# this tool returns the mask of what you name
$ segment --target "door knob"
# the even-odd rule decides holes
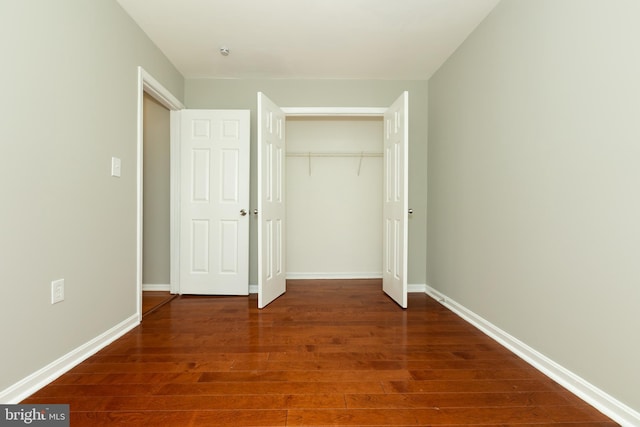
[[[246,216],[247,214],[247,213],[246,209],[241,209],[240,212],[241,216]]]
[[[258,215],[258,209],[254,209],[253,212],[254,215]]]
[[[409,213],[410,215],[414,213],[414,210],[410,208],[408,211],[408,215]]]

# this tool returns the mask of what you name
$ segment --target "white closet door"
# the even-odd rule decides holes
[[[408,92],[404,92],[392,105],[384,115],[384,165],[383,212],[383,290],[403,308],[407,308],[407,267],[408,235]]]
[[[182,110],[181,115],[180,256],[180,294],[248,295],[249,215],[249,163],[250,123],[248,110]]]
[[[286,291],[285,248],[285,217],[286,213],[285,196],[285,115],[282,110],[262,93],[258,93],[258,230],[258,307],[263,308]]]

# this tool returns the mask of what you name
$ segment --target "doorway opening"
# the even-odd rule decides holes
[[[142,316],[148,314],[173,298],[170,292],[170,110],[150,95],[145,92],[143,102],[143,227]]]
[[[173,112],[185,108],[180,101],[141,67],[138,67],[138,96],[137,115],[136,170],[137,192],[136,251],[136,307],[139,321],[142,321],[143,309],[143,297],[144,245],[144,188],[144,141],[145,107],[145,96],[151,101],[155,102],[170,111],[169,130],[170,145],[174,143],[171,136],[176,130]],[[175,283],[174,276],[174,247],[169,243],[169,286]],[[170,202],[169,223],[169,242],[171,242],[175,233],[175,213],[173,209],[174,204]],[[171,189],[177,184],[174,176],[169,176]],[[176,149],[174,147],[170,147],[171,152]],[[171,162],[175,161],[171,158]]]
[[[323,116],[319,117],[289,117],[286,122],[287,147],[286,152],[286,200],[287,235],[286,254],[287,279],[378,279],[382,277],[382,223],[383,143],[383,117],[355,117]]]

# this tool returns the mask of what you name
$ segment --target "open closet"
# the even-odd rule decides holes
[[[321,235],[325,252],[338,251],[339,241],[357,220],[365,224],[364,216],[382,214],[376,220],[380,226],[382,267],[383,290],[404,309],[407,304],[408,178],[408,93],[404,92],[390,107],[377,112],[372,109],[327,109],[281,108],[262,93],[257,94],[258,205],[254,212],[258,219],[258,307],[263,308],[286,291],[287,272],[296,273],[287,262],[290,253],[292,262],[307,270],[320,267],[303,266],[306,259],[318,264],[318,256],[296,259],[298,248],[288,250],[288,244],[300,245],[308,251],[315,244],[312,240],[305,242],[297,233],[312,232]],[[344,148],[337,138],[335,131],[323,134],[316,128],[314,138],[300,138],[292,147],[288,146],[287,124],[294,116],[313,117],[382,117],[382,127],[378,127],[382,137],[382,151],[362,146],[354,150]],[[355,198],[348,191],[348,186],[357,187],[358,181],[346,176],[347,168],[339,167],[337,161],[358,160],[352,167],[352,173],[362,175],[365,155],[371,157],[382,156],[382,180],[378,181],[381,188],[379,195],[381,202],[372,212],[348,212],[344,207]],[[313,188],[318,192],[311,195],[314,199],[325,193],[325,202],[311,203],[306,197]],[[328,174],[323,179],[332,181],[330,185],[313,178],[314,171]],[[316,170],[320,160],[325,160],[324,171]],[[290,192],[299,198],[292,203],[287,201]],[[295,118],[289,130],[299,131]],[[290,236],[292,224],[297,235]],[[320,224],[319,229],[311,230],[313,224]],[[332,262],[339,263],[339,252]],[[332,269],[339,268],[334,265],[321,267]],[[309,214],[311,207],[319,211]],[[353,254],[347,254],[346,259],[351,260]],[[316,119],[305,126],[320,122]]]
[[[285,128],[287,140],[286,157],[287,279],[369,278],[382,278],[382,234],[383,132],[383,117],[348,117],[325,116],[321,117],[292,117],[287,119]]]

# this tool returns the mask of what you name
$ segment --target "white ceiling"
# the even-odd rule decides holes
[[[117,0],[121,5],[186,78],[259,78],[424,80],[429,78],[488,14],[500,0],[152,0]],[[229,47],[230,56],[220,56],[219,48]]]

